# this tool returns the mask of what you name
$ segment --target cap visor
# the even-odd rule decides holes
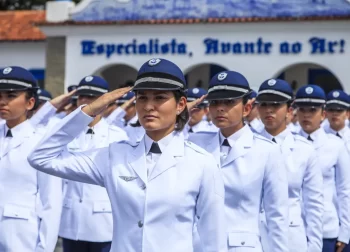
[[[92,90],[84,89],[80,89],[82,90],[77,90],[75,94],[73,95],[78,96],[100,96],[104,94],[104,93]]]
[[[21,91],[30,89],[32,88],[25,87],[20,85],[10,84],[0,84],[0,90],[3,91]]]
[[[244,96],[249,93],[238,92],[240,91],[221,90],[217,90],[219,91],[214,91],[207,94],[206,100],[212,100],[229,99],[238,99],[244,97]]]
[[[346,110],[350,109],[349,107],[339,104],[327,104],[326,107],[326,109],[330,109],[341,110]]]
[[[323,104],[319,103],[315,103],[307,102],[308,103],[302,102],[297,102],[295,103],[296,107],[322,107],[326,104],[322,103]]]
[[[170,90],[168,91],[177,90],[181,90],[182,88],[178,86],[166,83],[162,83],[154,82],[156,83],[151,82],[147,82],[145,83],[141,83],[136,86],[133,87],[133,91],[142,90]]]
[[[263,94],[258,96],[257,95],[256,102],[259,103],[269,103],[273,104],[280,103],[286,103],[290,100],[285,97],[284,97],[277,95],[267,94]]]

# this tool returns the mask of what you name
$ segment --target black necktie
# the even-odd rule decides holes
[[[153,142],[151,148],[150,147],[150,152],[156,154],[160,154],[162,153],[158,144],[159,143]]]
[[[275,139],[276,138],[272,138],[272,141],[276,143],[277,143]]]
[[[87,132],[85,133],[88,134],[95,134],[92,128],[89,128]]]
[[[9,129],[6,134],[6,137],[11,137],[12,139],[13,136],[11,130]]]
[[[310,134],[307,139],[308,140],[313,142],[313,140],[310,136]]]
[[[223,142],[222,146],[225,146],[230,147],[230,145],[227,139],[226,138]]]
[[[191,127],[188,132],[191,133],[193,133],[193,131]]]
[[[342,138],[340,134],[337,132],[336,135],[337,137]]]

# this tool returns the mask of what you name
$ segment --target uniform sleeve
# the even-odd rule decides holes
[[[340,149],[337,163],[335,168],[335,182],[337,194],[338,214],[340,222],[340,228],[338,238],[338,240],[344,243],[348,244],[350,237],[350,171],[349,166],[350,162],[350,158],[345,145],[342,145]]]
[[[46,125],[51,117],[54,116],[57,110],[50,102],[46,102],[30,119],[31,124],[34,126],[42,125]]]
[[[324,211],[323,198],[323,181],[322,172],[317,165],[317,156],[315,151],[313,151],[308,160],[307,165],[304,176],[302,188],[303,205],[304,209],[306,229],[306,235],[308,239],[308,252],[318,251],[322,251],[323,240],[323,215]]]
[[[109,164],[109,152],[108,147],[81,152],[69,152],[66,147],[93,119],[87,115],[79,108],[66,117],[57,125],[48,131],[28,157],[28,160],[32,167],[42,172],[70,180],[104,186],[104,171]]]
[[[38,172],[38,187],[40,198],[41,206],[40,215],[39,238],[39,242],[35,251],[36,252],[54,252],[56,245],[58,236],[60,221],[62,205],[62,180],[59,178],[45,174],[41,172]]]
[[[281,153],[277,145],[271,149],[266,166],[263,187],[263,203],[265,211],[268,233],[270,240],[270,252],[288,252],[288,184],[285,163],[281,158]]]
[[[121,119],[126,115],[126,111],[120,107],[117,107],[106,119],[107,123],[111,125],[115,125],[119,127],[122,126]]]
[[[227,252],[227,241],[224,206],[224,186],[221,172],[216,163],[213,157],[210,157],[205,159],[203,163],[204,168],[201,186],[199,196],[197,200],[196,210],[196,214],[198,218],[197,227],[198,233],[200,238],[203,251],[210,252]]]

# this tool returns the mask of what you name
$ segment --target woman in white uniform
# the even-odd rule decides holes
[[[181,132],[188,119],[185,94],[186,82],[182,71],[173,63],[164,59],[153,59],[144,64],[139,71],[134,87],[136,94],[136,106],[139,122],[147,132],[139,145],[132,145],[128,142],[111,144],[107,147],[80,153],[71,153],[66,150],[66,146],[93,120],[93,116],[101,113],[106,106],[120,97],[130,89],[117,90],[102,96],[94,102],[71,113],[60,126],[56,127],[43,138],[28,158],[33,167],[41,171],[67,179],[94,184],[106,187],[111,202],[114,226],[111,252],[154,252],[158,251],[177,252],[193,252],[192,231],[195,218],[198,218],[198,231],[203,240],[202,244],[206,252],[227,252],[225,233],[224,206],[224,189],[221,174],[212,155],[191,143],[185,141]]]
[[[287,170],[289,201],[289,252],[309,252],[322,250],[322,218],[324,210],[323,205],[323,188],[322,173],[317,164],[317,157],[312,144],[303,137],[299,135],[294,135],[287,127],[287,119],[291,114],[292,110],[291,106],[293,94],[292,88],[286,81],[277,79],[269,79],[260,86],[256,100],[259,113],[265,128],[260,134],[280,146]],[[270,251],[268,244],[270,239],[266,235],[262,237],[265,251]],[[264,214],[262,212],[262,231],[267,225]],[[302,217],[303,213],[305,217],[305,225]]]
[[[59,236],[63,238],[63,244],[64,252],[110,252],[113,230],[113,224],[111,206],[106,189],[100,186],[92,185],[68,180],[64,180],[64,197]],[[93,148],[101,148],[106,147],[113,142],[120,142],[128,140],[126,133],[120,128],[114,125],[110,125],[99,115],[68,145],[68,149],[73,152],[87,151]],[[75,95],[78,96],[77,105],[90,104],[104,94],[108,92],[109,86],[105,80],[97,76],[88,76],[83,78],[80,82]]]
[[[57,241],[62,202],[62,180],[34,170],[27,161],[27,156],[37,142],[36,137],[39,133],[27,118],[27,113],[35,108],[35,98],[38,87],[37,82],[32,74],[24,68],[14,66],[0,70],[0,116],[7,122],[0,126],[0,218],[0,252],[53,252]]]
[[[268,233],[270,240],[270,252],[288,252],[288,185],[285,170],[278,146],[272,142],[252,132],[248,125],[244,125],[243,118],[250,112],[251,106],[248,102],[248,97],[250,90],[249,84],[245,77],[239,73],[232,71],[228,71],[217,74],[210,81],[207,99],[210,104],[209,109],[214,124],[221,130],[217,133],[199,133],[191,135],[189,139],[214,155],[217,165],[221,168],[225,186],[225,217],[227,228],[225,236],[229,252],[262,252],[259,228],[259,214],[261,202],[263,202],[265,207]]]
[[[326,96],[323,90],[319,86],[313,85],[307,85],[302,87],[297,91],[296,96],[295,103],[298,108],[298,117],[302,130],[300,134],[313,144],[317,154],[317,167],[322,171],[323,177],[324,208],[323,223],[323,252],[341,252],[349,241],[350,235],[350,168],[349,170],[350,159],[349,155],[342,140],[338,137],[334,135],[326,133],[320,125],[325,116],[324,107],[326,103]]]

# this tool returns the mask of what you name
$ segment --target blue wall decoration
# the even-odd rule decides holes
[[[350,15],[350,0],[83,0],[89,2],[82,5],[87,4],[81,11],[75,12],[72,16],[72,20],[77,21],[110,21],[133,20],[167,19],[190,18],[198,18],[202,19],[209,18],[238,17],[294,17],[317,16],[339,16]]]

